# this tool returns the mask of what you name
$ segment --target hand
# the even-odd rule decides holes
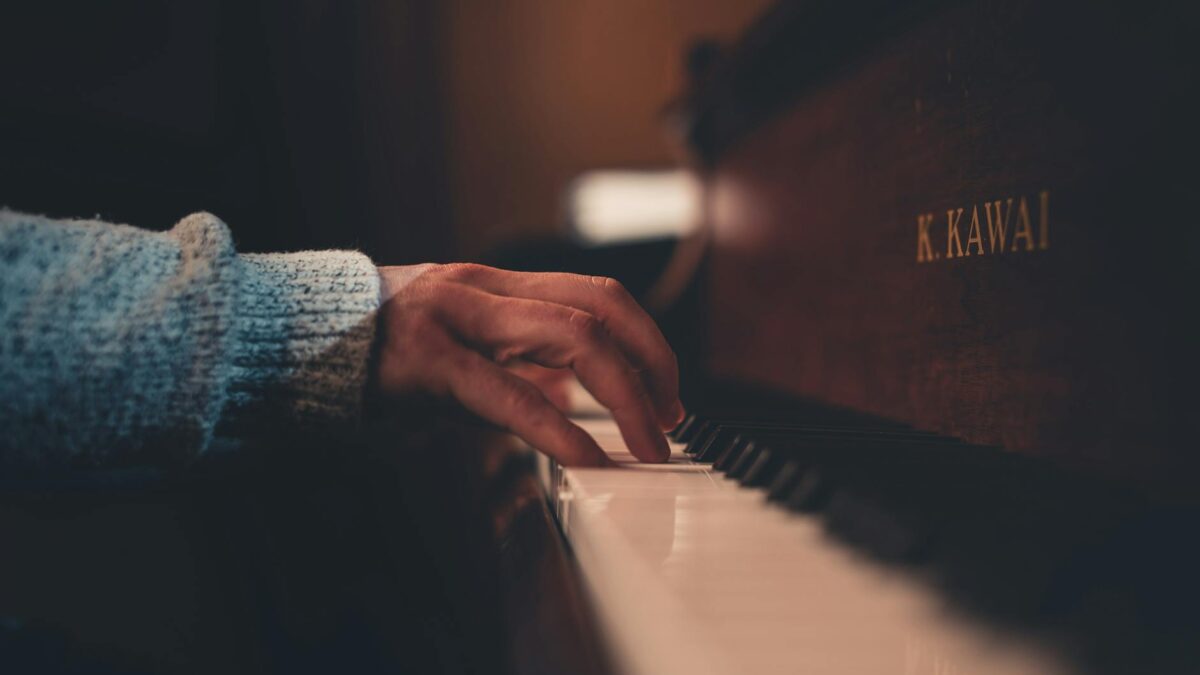
[[[665,461],[670,453],[661,429],[670,429],[682,419],[683,409],[678,398],[678,371],[675,357],[656,325],[616,280],[557,273],[516,273],[474,264],[424,265],[380,268],[383,299],[380,320],[382,342],[375,375],[381,394],[394,395],[423,392],[452,396],[476,414],[515,433],[536,448],[568,465],[607,465],[608,459],[592,439],[563,415],[535,385],[501,366],[522,359],[547,368],[570,368],[593,396],[611,411],[631,452],[642,461]]]

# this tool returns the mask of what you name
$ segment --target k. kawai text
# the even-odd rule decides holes
[[[1041,191],[1035,196],[1006,197],[941,211],[918,214],[917,219],[917,263],[924,263],[975,256],[1027,253],[1049,249],[1050,244],[1049,219],[1049,191]]]

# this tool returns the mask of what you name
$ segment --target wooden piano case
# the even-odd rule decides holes
[[[781,3],[703,73],[681,107],[682,128],[706,184],[710,248],[703,280],[707,370],[1007,449],[1051,458],[1179,495],[1188,493],[1196,463],[1191,447],[1192,285],[1196,257],[1195,198],[1195,11],[1183,3],[978,2]]]

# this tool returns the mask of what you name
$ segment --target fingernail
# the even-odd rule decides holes
[[[681,401],[677,399],[674,404],[673,409],[673,413],[674,423],[676,426],[684,420],[686,413]]]
[[[658,438],[659,455],[661,459],[658,461],[665,462],[670,459],[671,453],[670,447],[665,436],[660,434]]]

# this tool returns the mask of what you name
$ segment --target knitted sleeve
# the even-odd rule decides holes
[[[215,435],[248,436],[285,424],[291,428],[347,423],[359,414],[379,295],[378,273],[368,258],[354,252],[311,252],[269,255],[237,255],[228,228],[211,214],[197,213],[163,233],[95,221],[63,221],[0,210],[0,463],[33,466],[95,466],[146,462],[164,464],[186,461],[207,449]]]

